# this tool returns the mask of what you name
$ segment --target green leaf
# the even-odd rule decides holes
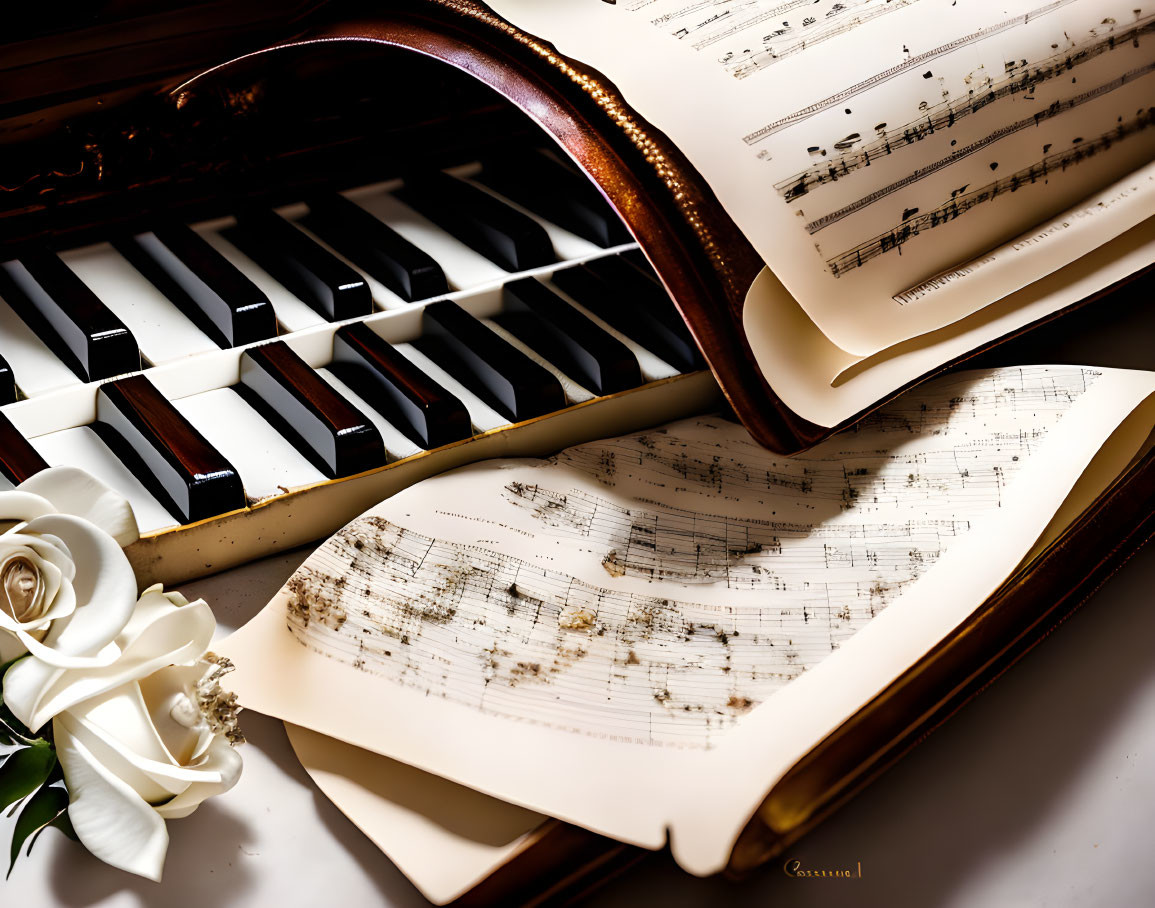
[[[75,842],[79,842],[79,838],[71,822],[67,809],[57,816],[57,817],[49,826],[54,827],[61,831],[65,836]]]
[[[0,765],[0,811],[21,800],[44,784],[56,763],[56,756],[52,747],[46,742],[39,742],[31,746],[20,749],[11,754],[4,763]]]
[[[9,877],[24,843],[32,835],[34,841],[29,844],[29,853],[39,832],[56,821],[66,812],[69,801],[67,791],[57,787],[43,786],[28,800],[16,821],[10,852],[10,864],[7,876]]]
[[[37,735],[32,732],[15,716],[7,706],[0,702],[0,730],[7,736],[26,744],[31,744],[40,739]]]

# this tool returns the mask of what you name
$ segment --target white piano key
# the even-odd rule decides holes
[[[144,486],[124,463],[112,452],[89,426],[82,426],[28,439],[32,445],[50,466],[67,465],[83,469],[122,494],[130,502],[141,532],[145,533],[179,525],[178,521]]]
[[[645,382],[651,382],[681,374],[677,369],[614,328],[575,300],[550,281],[550,289],[569,302],[573,307],[611,335],[623,343],[637,358],[642,377]]]
[[[198,353],[219,350],[218,346],[207,336],[162,293],[109,244],[103,243],[64,253],[60,256],[133,333],[144,356],[154,364],[162,364]]]
[[[240,475],[250,502],[260,501],[294,489],[325,481],[326,477],[301,454],[232,388],[227,387],[175,400],[172,405],[233,465]]]
[[[593,399],[595,395],[582,386],[512,334],[495,322],[487,318],[479,318],[480,321],[517,349],[555,376],[561,384],[567,403],[571,405]]]
[[[235,221],[230,218],[223,221],[216,221],[209,224],[194,225],[192,229],[196,232],[264,293],[272,305],[278,321],[287,331],[292,332],[328,323],[326,319],[294,294],[219,233],[235,225]]]
[[[389,193],[378,188],[368,187],[344,193],[347,197],[378,218],[436,260],[443,270],[451,290],[462,290],[502,280],[508,273],[452,236]]]
[[[0,301],[0,352],[11,367],[17,386],[28,398],[64,387],[82,385],[83,381],[51,351],[6,302]]]
[[[421,453],[423,449],[413,442],[407,437],[351,388],[327,368],[322,367],[314,370],[353,406],[360,410],[373,424],[381,434],[388,457],[391,462]]]
[[[431,359],[408,343],[394,343],[394,348],[422,370],[427,375],[460,400],[468,412],[475,431],[482,432],[511,425],[510,421],[495,411]]]

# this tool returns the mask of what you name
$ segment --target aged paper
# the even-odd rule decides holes
[[[671,836],[679,862],[696,873],[717,870],[762,795],[789,764],[981,603],[1025,555],[1104,440],[1155,386],[1153,375],[1061,367],[1028,367],[954,376],[923,388],[801,457],[782,458],[759,448],[739,426],[716,417],[689,420],[655,431],[571,448],[549,461],[499,461],[457,471],[408,489],[354,521],[314,553],[265,611],[221,647],[238,664],[235,683],[244,705],[403,761],[519,805],[653,848]]]
[[[825,334],[848,353],[862,356],[950,324],[1081,256],[1149,216],[1155,199],[1155,180],[1117,186],[1081,218],[1045,222],[1146,164],[1154,154],[1155,7],[1116,0],[1017,0],[998,4],[961,0],[651,0],[540,2],[533,0],[492,0],[491,7],[516,25],[605,74],[640,114],[669,136],[697,168],[780,281]],[[990,252],[1040,224],[1034,241]]]

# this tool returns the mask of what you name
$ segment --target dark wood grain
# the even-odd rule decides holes
[[[173,406],[144,375],[139,375],[103,384],[97,394],[97,421],[92,428],[165,507],[182,523],[190,523],[245,507],[246,500],[241,478],[233,467]]]
[[[364,323],[340,327],[335,336],[331,370],[410,439],[422,448],[429,449],[471,437],[472,429],[469,414],[461,401],[424,373]]]
[[[288,346],[279,341],[246,350],[241,359],[241,383],[238,390],[255,409],[297,447],[300,452],[330,478],[344,477],[385,465],[386,454],[380,433],[367,416],[347,401]]]

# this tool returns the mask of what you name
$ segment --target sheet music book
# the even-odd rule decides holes
[[[770,390],[795,414],[822,428],[837,426],[942,364],[1083,299],[1151,264],[1155,199],[1155,107],[1155,7],[1112,0],[1025,0],[996,4],[948,0],[623,0],[619,2],[494,0],[488,5],[508,22],[609,81],[638,114],[683,153],[766,264],[741,306],[742,329]]]
[[[542,814],[645,848],[669,846],[683,868],[704,875],[726,868],[737,841],[792,766],[963,623],[1018,570],[1058,537],[1133,463],[1155,427],[1155,373],[1035,365],[955,374],[923,386],[801,456],[783,457],[760,448],[740,425],[716,414],[569,449],[544,461],[491,461],[425,480],[376,506],[332,537],[308,559],[264,611],[220,647],[238,666],[233,683],[244,705],[303,728],[293,735],[325,790],[438,902],[451,899],[469,876],[403,846],[413,827],[430,829],[412,810],[389,809],[388,786],[335,773],[322,782],[324,736],[359,750],[377,773],[421,771],[477,793],[514,806],[510,836],[473,861],[504,861]]]

